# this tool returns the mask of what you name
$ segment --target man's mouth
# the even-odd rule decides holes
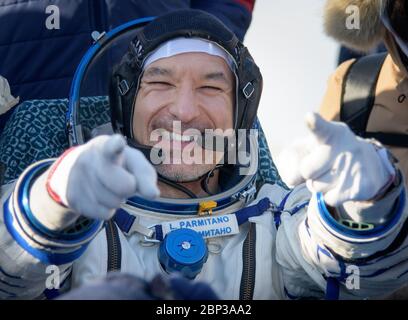
[[[167,136],[165,137],[169,140],[174,141],[186,142],[190,142],[194,141],[196,136],[192,135],[180,134],[173,132],[167,132]]]
[[[178,142],[189,143],[197,140],[200,136],[201,138],[201,134],[189,134],[185,133],[181,134],[180,133],[172,132],[165,130],[164,129],[161,133],[161,136],[163,140],[174,141]]]
[[[188,131],[181,133],[170,131],[164,129],[160,132],[159,141],[161,148],[169,150],[192,150],[196,145],[198,140],[201,136],[201,132],[197,132],[194,134],[189,134]],[[189,149],[184,149],[187,147]]]

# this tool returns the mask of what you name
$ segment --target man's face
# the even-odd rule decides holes
[[[206,129],[220,130],[224,131],[233,128],[233,113],[235,81],[233,74],[224,59],[204,53],[184,53],[167,58],[160,59],[147,66],[142,77],[134,108],[133,123],[133,135],[136,140],[143,145],[158,146],[162,149],[166,158],[165,164],[161,164],[156,167],[157,171],[164,176],[174,181],[183,182],[193,181],[214,168],[223,156],[223,152],[216,152],[204,149],[194,139],[198,132],[204,134]]]

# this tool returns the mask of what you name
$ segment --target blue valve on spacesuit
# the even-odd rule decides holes
[[[193,279],[201,270],[208,257],[208,250],[205,242],[202,236],[197,232],[193,230],[185,228],[180,229],[168,233],[160,245],[158,252],[159,260],[165,271],[169,273],[174,272],[179,272],[187,278]]]

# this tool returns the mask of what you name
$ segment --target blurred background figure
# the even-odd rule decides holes
[[[341,0],[327,0],[325,16],[325,24],[327,33],[338,41],[358,50],[369,50],[376,47],[380,43],[385,43],[389,54],[371,55],[358,60],[354,59],[345,62],[338,68],[329,81],[327,91],[320,112],[327,120],[340,120],[346,122],[354,132],[365,138],[374,138],[386,145],[398,159],[403,173],[408,177],[408,111],[408,46],[408,0],[369,1]],[[344,9],[351,4],[360,5],[360,11],[366,14],[360,17],[361,30],[347,29],[346,24],[347,14]]]
[[[342,63],[351,59],[358,59],[369,54],[374,54],[384,52],[386,52],[386,47],[382,44],[380,44],[380,45],[370,51],[370,52],[366,53],[354,50],[349,48],[345,46],[341,46],[339,50],[338,65],[341,65]]]
[[[182,277],[157,275],[151,281],[147,281],[126,273],[114,273],[108,273],[107,277],[96,280],[89,284],[72,290],[67,293],[62,295],[57,298],[59,300],[218,300],[218,298],[212,289],[206,283],[194,282],[190,281]]]
[[[81,58],[93,42],[91,35],[92,31],[107,31],[128,21],[139,18],[160,15],[174,10],[189,8],[200,9],[213,14],[222,20],[242,40],[251,22],[255,0],[151,0],[147,1],[125,0],[81,0],[77,1],[59,0],[51,2],[47,0],[22,0],[17,2],[0,1],[0,74],[9,81],[12,94],[20,97],[20,102],[35,99],[55,99],[68,97],[71,81]],[[13,109],[0,116],[0,134],[13,110]]]

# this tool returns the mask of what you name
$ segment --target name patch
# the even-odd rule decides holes
[[[237,220],[235,214],[227,214],[229,215],[214,216],[210,216],[194,218],[179,220],[168,222],[162,223],[163,236],[172,231],[177,229],[186,228],[191,229],[199,233],[204,238],[209,238],[232,235],[239,233],[239,229]]]

